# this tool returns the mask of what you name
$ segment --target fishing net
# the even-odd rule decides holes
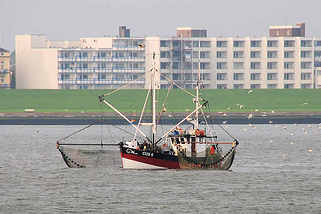
[[[115,166],[119,167],[120,165],[120,157],[119,150],[112,150],[109,148],[81,148],[83,149],[76,148],[69,146],[65,146],[59,145],[58,148],[61,154],[63,159],[69,168],[85,168],[111,167]]]
[[[235,147],[234,147],[224,154],[220,153],[212,154],[207,150],[206,152],[207,154],[203,157],[191,156],[187,156],[185,152],[180,152],[178,153],[178,157],[180,168],[185,169],[203,169],[201,168],[208,169],[217,169],[228,170],[231,166],[233,162],[236,150],[235,151]]]

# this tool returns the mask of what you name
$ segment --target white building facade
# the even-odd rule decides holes
[[[200,78],[202,82],[202,87],[207,88],[229,89],[240,88],[246,89],[255,88],[321,88],[321,39],[301,37],[223,38],[191,37],[175,37],[171,38],[149,37],[114,37],[82,38],[78,41],[49,41],[44,35],[16,35],[16,84],[18,89],[94,89],[117,88],[128,83],[127,88],[148,88],[150,80],[148,75],[153,63],[160,72],[159,79],[159,88],[166,88],[170,86],[166,78],[172,79],[184,88],[194,88],[200,71]]]

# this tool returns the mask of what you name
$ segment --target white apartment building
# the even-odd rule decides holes
[[[148,74],[154,62],[160,72],[159,85],[162,89],[169,87],[167,76],[185,88],[193,88],[198,78],[198,70],[204,88],[232,89],[237,88],[321,88],[321,39],[300,37],[277,37],[245,38],[231,37],[227,38],[215,37],[207,38],[205,30],[195,31],[189,35],[198,35],[203,37],[186,37],[188,28],[184,28],[184,34],[171,38],[149,37],[114,37],[82,38],[78,41],[50,41],[43,35],[16,35],[16,84],[18,89],[92,89],[117,88],[129,82],[128,88],[148,88],[150,83]]]
[[[149,38],[124,38],[112,37],[90,38],[81,38],[80,41],[50,41],[43,35],[16,35],[16,85],[17,89],[89,89],[116,88],[121,86],[126,83],[131,83],[127,88],[144,88],[148,87],[149,76],[145,73],[145,64],[152,65],[152,55],[147,53],[156,52],[155,62],[159,61],[159,38],[147,37]],[[159,64],[155,66],[159,68]]]

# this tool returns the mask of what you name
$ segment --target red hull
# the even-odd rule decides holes
[[[179,169],[180,167],[177,159],[176,161],[175,161],[159,159],[160,158],[148,157],[137,154],[130,154],[122,152],[121,153],[121,158],[123,158],[141,163],[146,164],[153,166],[165,168],[170,169]]]

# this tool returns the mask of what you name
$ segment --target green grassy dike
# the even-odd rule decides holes
[[[209,101],[211,111],[218,112],[252,112],[256,110],[260,111],[291,112],[321,112],[321,89],[265,89],[243,90],[239,89],[227,90],[221,90],[209,89],[207,90],[202,90],[201,95]],[[112,110],[104,105],[98,103],[98,95],[111,92],[107,90],[0,90],[0,112],[4,113],[9,112],[22,112],[26,109],[35,109],[36,112],[112,112]],[[143,90],[121,90],[106,98],[117,107],[123,112],[140,112],[144,102],[147,91]],[[168,112],[183,112],[190,111],[193,107],[192,99],[181,90],[173,89],[167,99],[167,103],[166,108]],[[162,104],[167,94],[167,90],[159,90],[158,96],[159,104]],[[195,93],[191,89],[190,92]]]

